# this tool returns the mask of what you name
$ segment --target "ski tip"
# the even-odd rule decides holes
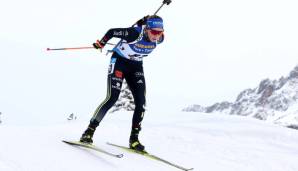
[[[73,145],[79,143],[75,141],[71,141],[63,140],[61,141],[67,144]]]
[[[121,158],[125,155],[122,154],[117,155],[118,158]]]
[[[62,142],[68,144],[68,145],[72,145],[74,144],[69,141],[63,140],[62,141]]]
[[[62,142],[66,143],[70,143],[72,141],[62,140]]]

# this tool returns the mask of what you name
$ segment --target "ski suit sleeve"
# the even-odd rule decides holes
[[[129,27],[131,28],[113,28],[109,30],[108,31],[101,40],[101,42],[103,42],[105,44],[111,39],[114,37],[122,39],[127,41],[128,43],[131,42],[135,41],[139,36],[139,32],[133,27]]]

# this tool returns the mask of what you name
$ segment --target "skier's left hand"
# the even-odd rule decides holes
[[[141,27],[141,26],[146,24],[147,20],[150,16],[148,15],[146,16],[144,16],[144,17],[140,19],[136,22],[137,26]]]
[[[163,3],[164,4],[170,5],[169,4],[173,1],[170,0],[164,0]]]

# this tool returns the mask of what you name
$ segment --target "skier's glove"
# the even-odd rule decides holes
[[[99,41],[98,39],[94,44],[93,42],[93,47],[97,49],[102,50],[107,42],[104,40],[104,37],[103,39]]]
[[[145,16],[141,19],[136,22],[137,26],[140,27],[143,25],[146,25],[147,20],[149,17],[149,15],[148,15],[146,16]]]
[[[171,2],[171,0],[164,0],[163,3],[164,4],[165,4],[169,5]]]

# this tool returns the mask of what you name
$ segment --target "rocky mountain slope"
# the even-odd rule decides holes
[[[261,120],[265,120],[271,122],[294,128],[298,128],[298,66],[296,66],[290,73],[287,77],[282,77],[278,80],[274,80],[266,79],[260,82],[259,86],[253,89],[247,89],[241,92],[238,96],[235,102],[229,102],[225,101],[206,107],[198,105],[193,105],[183,109],[183,111],[194,112],[199,112],[212,113],[217,112],[235,115],[250,116]]]

